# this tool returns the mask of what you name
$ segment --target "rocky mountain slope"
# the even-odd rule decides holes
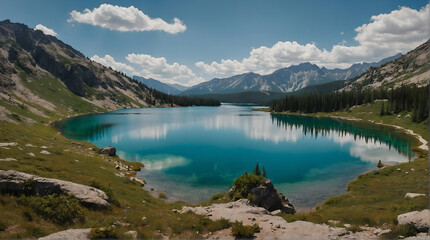
[[[401,56],[401,53],[394,56],[380,61],[381,62],[355,64],[346,69],[333,69],[321,68],[314,64],[308,63],[303,63],[278,70],[268,75],[260,75],[252,72],[221,79],[217,78],[200,84],[189,89],[181,93],[181,95],[223,94],[228,93],[234,93],[248,91],[260,91],[283,92],[293,92],[308,86],[325,83],[337,80],[347,80],[358,76],[365,72],[370,67],[378,67]]]
[[[11,122],[22,121],[29,123],[36,121],[41,121],[57,116],[64,116],[84,113],[106,111],[122,108],[128,108],[154,106],[192,105],[192,100],[183,98],[173,98],[152,89],[126,76],[122,73],[115,71],[89,59],[75,49],[52,36],[46,35],[41,31],[32,29],[23,24],[15,23],[6,20],[0,22],[0,119]]]
[[[380,87],[398,87],[402,85],[415,84],[418,86],[425,86],[429,84],[430,76],[430,52],[429,50],[430,40],[427,41],[415,49],[402,56],[394,61],[385,64],[377,68],[371,67],[362,75],[357,78],[348,81],[346,86],[341,90],[364,89],[368,88],[373,89]]]

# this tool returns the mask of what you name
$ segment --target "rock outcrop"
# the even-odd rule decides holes
[[[256,187],[252,188],[250,192],[251,192],[252,196],[250,203],[258,207],[262,207],[271,212],[276,210],[280,210],[286,213],[293,214],[296,212],[294,207],[289,201],[283,194],[277,192],[272,183],[268,178],[263,185]]]
[[[430,212],[429,208],[424,210],[419,212],[420,211],[415,211],[399,215],[397,218],[399,226],[400,225],[411,225],[415,227],[419,232],[428,232],[430,228]]]
[[[100,154],[104,154],[110,156],[116,156],[116,148],[111,146],[102,148],[98,151],[99,153]]]
[[[61,193],[69,195],[73,195],[80,200],[80,202],[86,205],[99,208],[104,208],[109,206],[107,195],[102,191],[93,187],[88,186],[67,181],[49,178],[45,178],[25,173],[12,170],[5,171],[0,169],[0,191],[3,192],[20,194],[26,192],[31,194],[48,195],[55,193]]]
[[[51,240],[64,239],[62,240],[71,239],[69,240],[76,239],[85,240],[90,239],[89,236],[91,229],[89,228],[85,229],[70,229],[63,231],[57,232],[41,238],[38,239],[41,240]]]

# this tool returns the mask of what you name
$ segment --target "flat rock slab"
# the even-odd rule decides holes
[[[47,195],[55,193],[63,193],[69,195],[73,195],[77,198],[84,204],[95,207],[100,207],[104,208],[109,206],[107,195],[102,191],[93,187],[88,186],[67,181],[49,178],[45,178],[25,173],[12,170],[5,171],[0,169],[0,192],[20,193],[24,192],[24,184],[30,182],[32,185],[32,190],[34,194]]]
[[[65,239],[78,239],[85,240],[90,239],[89,236],[91,229],[89,228],[87,229],[70,229],[63,231],[57,232],[41,238],[38,239],[41,240],[46,240]]]
[[[419,212],[420,211],[415,211],[399,215],[397,218],[399,226],[400,225],[411,225],[415,227],[418,231],[423,232],[428,232],[430,228],[430,212],[429,208],[424,210]]]
[[[405,196],[405,198],[413,198],[422,196],[425,197],[426,195],[427,194],[413,193],[406,193]]]
[[[242,221],[244,225],[249,225],[258,224],[261,228],[260,232],[254,235],[260,239],[332,239],[345,238],[368,239],[375,239],[379,237],[373,234],[374,229],[367,231],[353,233],[344,228],[332,227],[325,224],[316,224],[304,221],[297,221],[289,223],[281,217],[272,215],[265,209],[261,207],[256,207],[249,204],[249,200],[241,199],[237,201],[223,204],[214,204],[204,207],[184,207],[178,212],[182,214],[190,211],[200,215],[206,216],[213,220],[217,220],[224,218],[231,222]],[[209,238],[232,239],[231,231],[225,230],[213,233],[211,236],[206,236]]]

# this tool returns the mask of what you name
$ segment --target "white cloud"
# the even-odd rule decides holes
[[[148,78],[153,78],[164,82],[171,83],[178,83],[187,86],[191,86],[205,81],[204,79],[196,76],[191,69],[184,65],[175,62],[172,64],[168,64],[166,59],[163,57],[156,58],[146,54],[136,54],[132,53],[127,55],[126,58],[129,62],[139,66],[138,72],[141,73],[138,75]]]
[[[74,10],[70,13],[71,17],[68,22],[73,21],[90,24],[95,26],[99,26],[105,28],[124,32],[131,31],[164,31],[168,33],[173,34],[184,32],[186,30],[186,26],[180,19],[176,18],[173,19],[173,23],[168,23],[160,18],[152,18],[133,6],[128,7],[123,7],[107,4],[101,4],[99,7],[92,10],[86,9],[82,12]]]
[[[37,30],[41,30],[44,34],[54,36],[56,37],[58,35],[54,30],[47,27],[41,24],[39,24],[33,29]]]
[[[135,54],[134,53],[126,55],[126,60],[130,63],[134,65],[134,67],[126,63],[118,62],[110,55],[106,55],[102,57],[95,55],[90,59],[107,67],[110,67],[115,70],[121,71],[129,75],[135,75],[147,78],[152,78],[167,83],[175,83],[187,86],[191,86],[205,81],[204,79],[195,75],[191,69],[184,65],[175,62],[172,64],[167,63],[167,60],[163,57],[158,58],[145,54]]]
[[[249,57],[240,60],[224,59],[219,62],[205,63],[200,61],[194,64],[207,74],[224,75],[240,74],[245,72],[252,71],[262,74],[266,74],[280,68],[304,62],[309,62],[329,68],[339,67],[344,69],[354,63],[365,61],[369,62],[374,61],[378,61],[385,57],[391,56],[400,52],[405,53],[416,47],[430,38],[430,23],[429,4],[428,4],[419,10],[415,10],[407,7],[402,7],[387,14],[381,14],[370,17],[371,22],[358,27],[354,30],[358,33],[354,38],[359,45],[353,46],[346,46],[344,41],[338,44],[334,45],[330,51],[318,48],[315,43],[310,43],[303,45],[293,41],[279,42],[270,47],[263,46],[251,50]]]
[[[107,67],[110,67],[115,70],[124,72],[129,74],[133,74],[135,73],[135,69],[132,67],[126,64],[120,62],[116,62],[113,57],[109,55],[105,55],[104,57],[100,57],[97,55],[95,55],[90,59],[101,64]]]

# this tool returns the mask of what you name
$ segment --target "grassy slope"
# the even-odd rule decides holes
[[[411,199],[405,199],[404,197],[407,192],[421,193],[429,194],[428,182],[429,176],[428,151],[418,151],[417,157],[414,161],[384,168],[380,170],[363,174],[359,176],[347,186],[348,192],[342,195],[329,198],[309,213],[282,216],[288,221],[305,220],[320,223],[326,223],[330,220],[338,220],[344,223],[348,223],[358,225],[381,225],[386,224],[391,225],[395,225],[397,216],[402,213],[428,208],[429,203],[427,197],[422,197]],[[305,115],[321,117],[329,117],[333,116],[338,117],[359,118],[365,121],[372,121],[380,123],[396,125],[412,130],[428,140],[428,120],[421,123],[413,123],[410,117],[405,116],[412,113],[401,112],[398,119],[397,115],[383,116],[379,116],[381,102],[377,102],[369,105],[356,107],[348,112],[323,113],[307,114]],[[399,167],[402,171],[396,171]]]
[[[71,228],[102,227],[110,226],[117,220],[131,225],[117,228],[119,236],[127,230],[137,230],[139,238],[159,238],[163,235],[180,238],[200,238],[202,234],[226,227],[225,225],[191,213],[178,215],[170,211],[175,208],[180,208],[184,203],[168,203],[152,197],[135,182],[123,177],[115,176],[120,173],[115,168],[115,161],[123,161],[117,157],[109,157],[98,154],[92,150],[95,146],[89,143],[73,141],[58,134],[56,129],[46,123],[74,114],[80,114],[103,111],[73,94],[62,84],[57,80],[47,76],[40,79],[32,79],[28,76],[22,75],[23,83],[39,96],[55,104],[55,111],[49,111],[29,102],[24,102],[23,106],[14,105],[4,99],[0,99],[0,105],[14,113],[35,120],[37,124],[29,125],[20,120],[18,124],[0,122],[0,143],[17,142],[17,146],[0,148],[0,159],[14,158],[18,161],[0,161],[0,169],[5,170],[12,169],[44,177],[57,178],[87,185],[94,181],[111,189],[115,198],[119,200],[120,207],[112,205],[108,210],[97,210],[83,207],[86,218],[85,222],[68,225],[55,224],[51,221],[44,219],[29,208],[18,203],[16,196],[4,194],[0,195],[0,238],[27,238],[38,237],[58,231]],[[27,106],[32,106],[43,112],[47,117],[39,116],[31,112]],[[140,169],[140,165],[135,163],[126,163],[136,168]],[[52,153],[48,155],[41,154],[43,149]],[[126,173],[133,176],[133,170]],[[33,153],[37,156],[33,157],[27,153]],[[25,145],[31,143],[34,147]],[[142,222],[142,217],[148,219]],[[44,149],[40,146],[49,147]]]

